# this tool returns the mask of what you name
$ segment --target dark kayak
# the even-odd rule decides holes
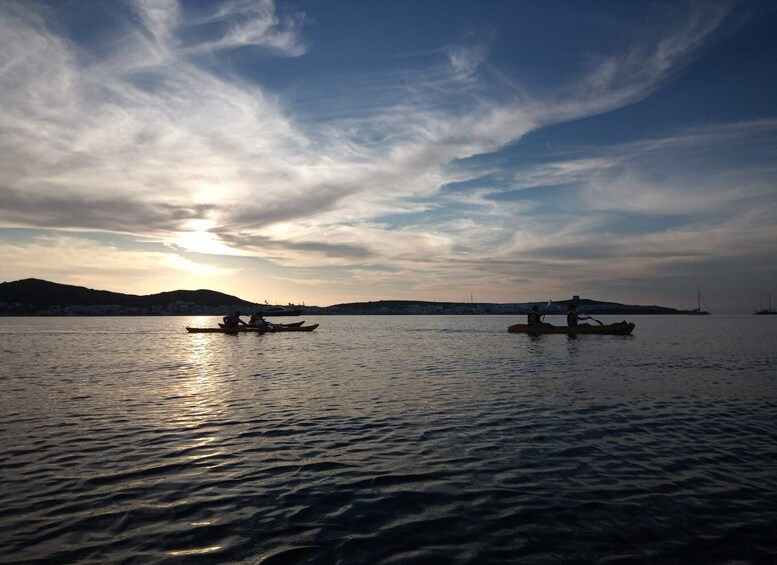
[[[600,325],[578,326],[530,326],[526,324],[516,324],[508,327],[508,332],[513,333],[554,334],[595,334],[618,335],[626,335],[631,333],[635,326],[633,323],[622,322],[614,324]]]
[[[273,328],[283,328],[300,327],[304,325],[304,320],[299,322],[287,323],[272,323]],[[228,327],[223,324],[223,323],[219,323],[219,328],[224,328]],[[257,327],[249,324],[248,327],[250,328],[259,329],[258,325]]]
[[[186,327],[186,330],[191,333],[269,333],[292,332],[309,332],[315,330],[320,324],[313,324],[308,326],[274,326],[273,329],[246,326],[230,327],[210,327],[206,328]]]

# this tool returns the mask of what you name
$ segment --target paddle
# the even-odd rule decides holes
[[[594,318],[589,315],[585,315],[584,317],[582,316],[579,317],[579,319],[589,319],[594,321],[598,323],[598,324],[602,326],[606,325],[604,324],[600,321],[599,320]]]
[[[548,302],[546,305],[546,312],[552,303],[552,299],[548,301]],[[541,317],[541,322],[543,322],[545,317],[546,313],[543,313]]]
[[[587,315],[585,318],[585,319],[589,319],[594,321],[598,323],[599,325],[604,326],[603,322],[602,322],[599,320]]]

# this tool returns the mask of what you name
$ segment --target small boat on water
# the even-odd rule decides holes
[[[525,324],[515,324],[508,327],[508,332],[513,333],[548,334],[571,334],[575,335],[584,334],[623,335],[629,335],[633,330],[636,324],[624,322],[614,323],[615,324],[579,326],[554,326],[550,325],[542,326],[532,326]]]
[[[273,328],[270,333],[281,332],[309,332],[315,330],[320,324],[314,324],[306,326],[302,325],[304,322],[299,323],[285,324],[273,324]],[[248,331],[268,332],[266,328],[250,328],[249,326]]]
[[[304,321],[288,323],[272,323],[271,326],[272,329],[278,328],[280,332],[281,331],[286,328],[290,328],[299,327],[303,326]],[[246,327],[251,328],[257,331],[266,331],[270,329],[265,326],[260,326],[249,323]],[[218,326],[221,328],[229,328],[224,324],[219,322]]]
[[[299,316],[301,312],[297,309],[292,309],[281,306],[271,306],[264,309],[255,314],[264,317],[292,316]]]
[[[702,298],[701,297],[700,290],[697,290],[697,308],[692,310],[688,311],[688,315],[709,315],[710,313],[709,311],[701,309]],[[705,303],[705,308],[707,308],[706,301]]]
[[[320,324],[315,324],[304,326],[301,322],[292,324],[274,324],[272,329],[264,327],[241,326],[235,327],[223,327],[223,323],[218,327],[199,328],[195,327],[185,327],[189,333],[268,333],[291,332],[309,332],[315,330]]]
[[[762,308],[752,314],[756,315],[777,315],[777,311],[772,308],[771,298],[771,294],[769,294],[768,297],[768,303],[769,305],[767,309]]]

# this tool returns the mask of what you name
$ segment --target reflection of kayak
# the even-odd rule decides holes
[[[315,330],[320,324],[313,324],[308,326],[295,325],[291,326],[275,326],[272,330],[264,328],[242,326],[229,328],[227,327],[210,327],[206,328],[186,327],[186,330],[191,333],[267,333],[290,332],[294,331],[301,332],[309,332]]]
[[[524,324],[516,324],[508,327],[508,332],[514,333],[559,334],[599,334],[622,335],[630,334],[636,325],[632,323],[621,322],[616,324],[602,325],[580,326],[531,326]]]

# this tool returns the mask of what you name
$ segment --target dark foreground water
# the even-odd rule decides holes
[[[777,551],[777,317],[637,317],[634,337],[549,335],[534,337],[506,333],[512,317],[320,317],[317,332],[268,335],[186,334],[184,326],[214,324],[214,318],[0,318],[0,562],[200,563],[776,563]]]

